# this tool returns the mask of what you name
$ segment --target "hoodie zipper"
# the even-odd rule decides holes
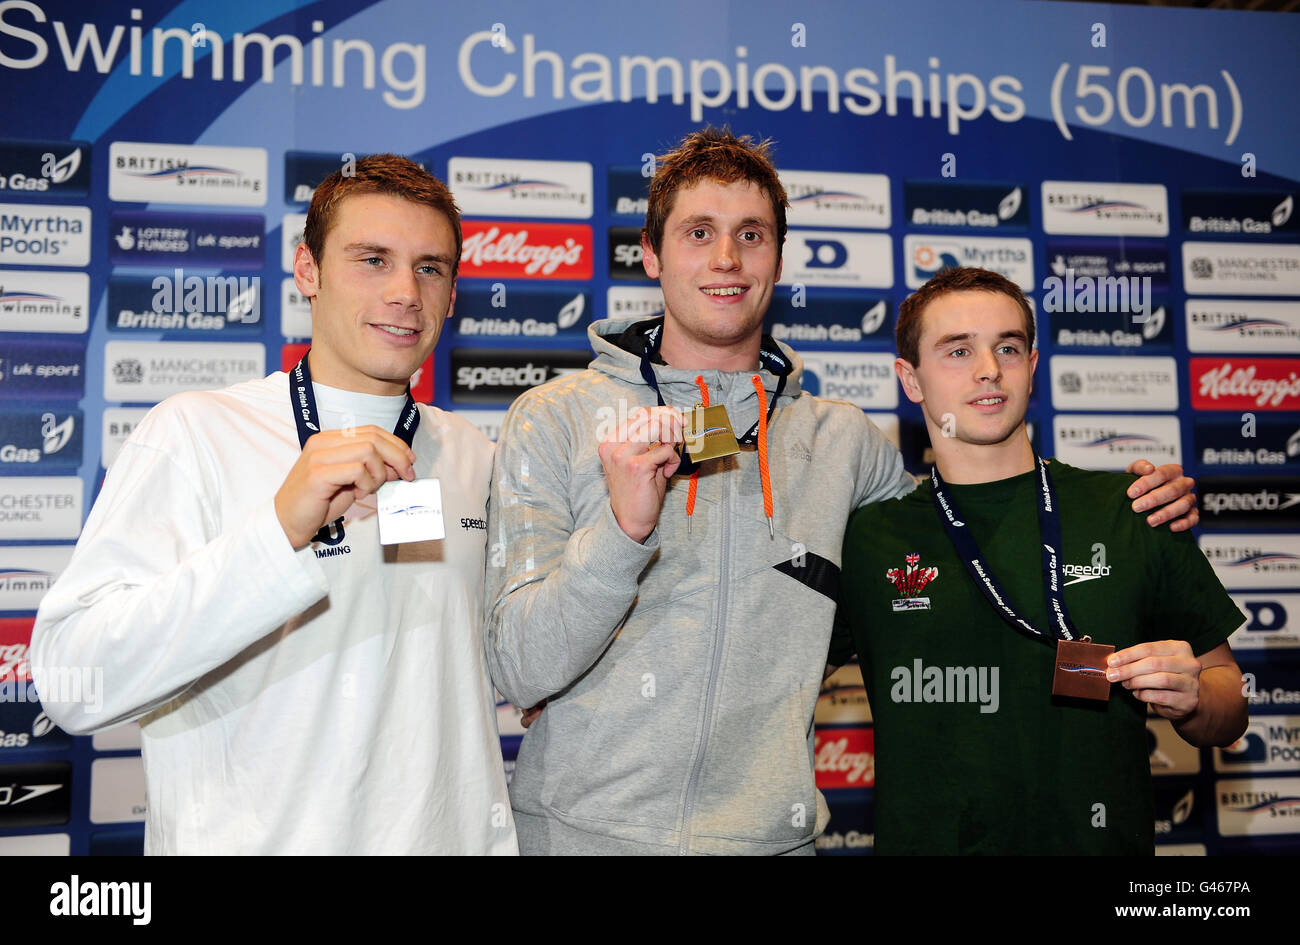
[[[730,505],[730,485],[733,473],[729,472],[719,477],[722,481],[722,501],[719,506],[721,512],[720,523],[722,578],[720,582],[717,615],[717,627],[706,696],[703,733],[697,755],[694,760],[687,787],[681,838],[679,844],[679,855],[688,855],[692,835],[691,823],[700,774],[706,757],[715,703],[716,687],[725,637],[726,620],[730,583],[730,558],[729,551],[731,510]],[[721,397],[719,402],[725,402],[725,397]]]

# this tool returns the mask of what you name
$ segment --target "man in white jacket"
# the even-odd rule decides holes
[[[294,282],[312,306],[313,348],[296,369],[218,391],[178,394],[154,408],[129,439],[105,481],[68,568],[43,601],[32,636],[33,679],[48,715],[69,732],[86,733],[139,719],[148,793],[147,853],[516,853],[516,844],[480,635],[485,526],[492,446],[464,420],[409,399],[408,380],[430,353],[453,306],[461,238],[459,215],[448,189],[412,162],[390,154],[358,160],[353,174],[333,173],[316,191],[295,257]],[[421,533],[401,543],[380,544],[378,491],[394,480],[422,481],[423,495],[402,507],[441,505],[441,518],[424,511]],[[92,700],[65,683],[85,674],[102,681]]]

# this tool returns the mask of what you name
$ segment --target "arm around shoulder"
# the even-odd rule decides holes
[[[906,495],[916,488],[917,480],[905,469],[902,454],[870,420],[856,408],[862,427],[859,455],[857,459],[859,468],[858,493],[855,497],[854,508]]]

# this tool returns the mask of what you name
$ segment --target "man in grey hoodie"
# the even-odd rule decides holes
[[[915,487],[898,452],[856,407],[802,393],[799,356],[761,332],[780,269],[787,199],[764,145],[708,128],[690,135],[657,165],[642,239],[646,272],[661,283],[666,302],[663,319],[604,319],[589,330],[596,357],[589,369],[534,388],[514,402],[501,428],[489,508],[486,650],[495,684],[516,705],[548,704],[521,746],[511,789],[521,853],[809,854],[829,815],[813,777],[813,716],[835,613],[842,539],[849,514],[860,505],[902,495]],[[698,464],[683,461],[676,446],[684,440],[682,412],[698,405],[724,405],[742,451]],[[1140,482],[1144,492],[1173,479],[1146,499],[1148,507],[1183,496],[1151,519],[1155,525],[1195,507],[1179,467],[1165,467]]]

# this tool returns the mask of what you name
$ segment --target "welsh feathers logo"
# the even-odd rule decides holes
[[[905,568],[894,568],[887,571],[885,576],[897,589],[903,598],[914,599],[919,598],[922,591],[928,584],[938,578],[938,567],[920,567],[920,553],[913,552],[905,555]]]

